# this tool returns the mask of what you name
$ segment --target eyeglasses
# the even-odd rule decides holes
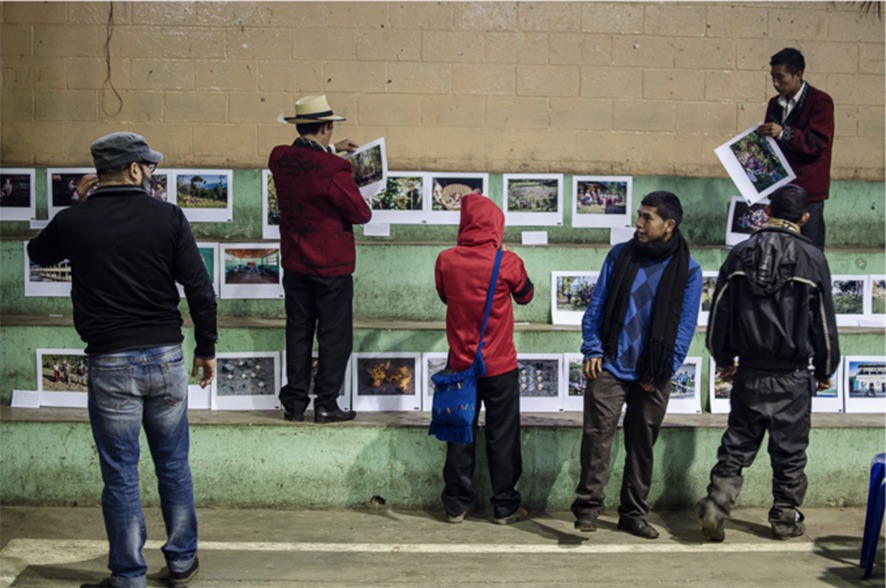
[[[140,162],[140,165],[145,166],[152,175],[155,170],[156,170],[158,164],[154,163],[144,162]]]

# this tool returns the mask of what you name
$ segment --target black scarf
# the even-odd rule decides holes
[[[637,370],[640,382],[651,381],[661,390],[669,381],[672,375],[674,350],[681,313],[685,288],[688,279],[689,249],[679,230],[675,229],[669,241],[642,244],[635,237],[624,246],[614,268],[603,310],[603,319],[600,325],[599,333],[605,355],[613,360],[617,357],[618,342],[633,284],[642,258],[657,262],[673,257],[663,271],[654,302],[651,324],[646,344],[638,359]]]

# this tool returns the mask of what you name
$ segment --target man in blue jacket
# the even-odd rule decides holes
[[[580,477],[572,510],[576,517],[575,528],[584,532],[595,532],[597,519],[602,510],[612,444],[622,406],[627,404],[624,422],[626,454],[617,528],[640,537],[654,540],[660,533],[644,520],[648,510],[647,498],[652,481],[653,449],[668,403],[672,377],[684,360],[696,327],[702,286],[702,273],[678,228],[682,218],[682,207],[678,198],[670,192],[658,191],[645,196],[638,211],[637,229],[633,239],[615,246],[608,255],[583,319],[583,372],[589,383],[585,392]]]

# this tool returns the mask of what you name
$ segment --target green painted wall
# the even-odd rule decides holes
[[[197,425],[191,427],[191,463],[198,506],[316,508],[365,507],[373,495],[383,496],[393,508],[433,508],[438,506],[445,445],[428,436],[424,427],[372,426],[324,427],[310,425],[234,426]],[[0,424],[3,451],[0,460],[0,502],[7,504],[99,504],[102,479],[87,423],[6,422]],[[811,480],[806,505],[865,505],[870,458],[884,447],[882,430],[869,428],[813,428],[806,473]],[[715,428],[665,428],[656,446],[654,481],[649,500],[654,509],[689,508],[704,492],[722,431]],[[536,427],[523,429],[524,472],[518,487],[531,510],[568,511],[578,474],[579,427]],[[771,476],[765,449],[748,471],[740,502],[744,506],[768,506],[771,501]],[[606,504],[617,504],[624,455],[621,429],[614,445],[611,476],[606,493]],[[157,505],[156,482],[149,458],[141,463],[141,489],[145,504]],[[490,491],[482,449],[475,478],[479,496],[488,498]],[[149,454],[143,441],[143,455]]]
[[[727,178],[701,178],[658,176],[633,176],[633,209],[637,208],[643,195],[655,190],[669,190],[678,195],[684,207],[684,233],[691,245],[714,245],[723,244],[730,198],[739,194]],[[825,215],[828,226],[828,246],[832,248],[850,247],[882,249],[886,243],[886,189],[883,182],[837,181],[832,183],[831,198],[827,203]],[[233,221],[229,223],[194,223],[193,232],[198,239],[242,241],[261,240],[261,169],[239,169],[234,171],[233,189],[234,193]],[[564,227],[547,227],[551,243],[608,243],[609,233],[606,229],[572,229],[569,206],[572,189],[572,175],[566,174],[564,180]],[[454,243],[457,227],[428,225],[394,225],[390,242],[423,242]],[[36,168],[37,217],[46,218],[45,168]],[[4,222],[0,227],[4,239],[15,235],[26,239],[31,233],[26,222]],[[489,195],[500,203],[502,187],[502,174],[490,174]],[[514,227],[506,229],[506,240],[519,243],[521,231],[532,227]],[[357,236],[363,232],[358,227]]]

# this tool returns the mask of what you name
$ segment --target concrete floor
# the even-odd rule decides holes
[[[571,513],[544,514],[505,528],[477,516],[457,526],[442,522],[440,512],[394,511],[383,506],[371,511],[304,511],[199,509],[201,571],[192,587],[360,587],[513,586],[529,587],[604,586],[700,586],[733,587],[884,586],[883,543],[882,538],[872,580],[863,581],[858,561],[864,517],[863,508],[806,508],[807,536],[787,541],[771,540],[765,509],[738,509],[726,528],[726,542],[717,544],[704,541],[691,512],[652,513],[648,520],[663,532],[660,540],[642,540],[616,530],[612,514],[602,516],[597,533],[582,534],[573,530]],[[73,586],[106,576],[106,545],[100,510],[92,507],[5,507],[0,508],[0,587]],[[144,553],[149,565],[149,586],[161,586],[163,526],[158,509],[146,510],[150,538]]]

